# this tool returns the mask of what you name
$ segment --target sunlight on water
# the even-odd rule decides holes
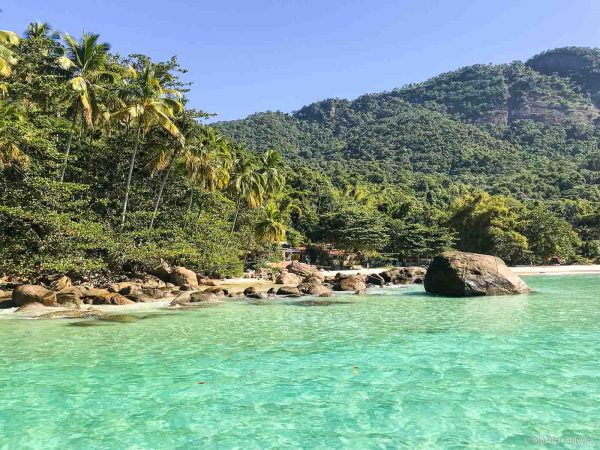
[[[446,448],[450,446],[484,448],[531,445],[533,439],[556,439],[560,448],[582,448],[573,438],[585,439],[594,448],[600,440],[600,276],[528,277],[533,294],[510,297],[449,299],[426,296],[420,286],[375,291],[367,296],[338,296],[339,304],[296,304],[292,299],[257,305],[234,302],[217,307],[140,314],[122,322],[0,320],[0,449],[99,448],[301,448]]]

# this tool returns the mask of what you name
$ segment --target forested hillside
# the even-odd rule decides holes
[[[584,236],[583,253],[595,255],[598,237],[596,223],[600,198],[600,163],[597,94],[600,87],[600,50],[570,47],[542,53],[524,62],[496,65],[475,65],[444,74],[429,80],[382,93],[365,95],[355,100],[329,99],[306,106],[291,114],[275,112],[257,113],[245,119],[216,124],[225,134],[257,152],[270,147],[281,152],[298,165],[306,164],[330,177],[334,184],[342,186],[363,183],[375,190],[385,186],[411,193],[417,202],[434,200],[450,203],[457,198],[456,192],[469,192],[475,195],[485,192],[511,202],[539,206],[568,221]],[[467,245],[459,239],[458,247],[482,251],[481,245]]]
[[[305,106],[291,115],[277,112],[258,113],[241,120],[206,126],[207,113],[190,107],[185,94],[194,87],[181,82],[178,60],[154,61],[142,54],[116,55],[98,34],[86,33],[79,37],[53,31],[48,24],[32,23],[23,34],[0,30],[0,275],[33,279],[59,273],[83,280],[140,274],[164,261],[213,275],[239,275],[245,267],[256,267],[278,258],[277,244],[285,240],[293,244],[325,242],[391,263],[408,256],[429,256],[449,248],[496,254],[511,263],[543,263],[556,256],[566,261],[592,261],[600,257],[600,165],[597,99],[597,49],[568,48],[540,54],[526,63],[470,66],[418,84],[353,100],[331,99]],[[324,255],[315,254],[313,261],[328,264]]]

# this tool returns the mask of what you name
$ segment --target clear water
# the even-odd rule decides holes
[[[531,447],[536,439],[551,448],[600,447],[600,276],[529,277],[527,281],[536,293],[511,297],[448,299],[425,296],[421,287],[379,290],[365,297],[345,296],[334,299],[350,303],[327,306],[298,306],[290,304],[249,305],[238,302],[216,307],[151,315],[133,322],[73,327],[74,321],[0,320],[0,449],[35,449],[312,448],[488,448]]]

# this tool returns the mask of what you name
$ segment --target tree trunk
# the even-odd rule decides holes
[[[188,204],[187,212],[189,213],[191,210],[193,203],[193,197],[194,191],[193,186],[191,189],[190,196]]]
[[[73,132],[71,131],[68,138],[67,145],[64,158],[63,165],[61,172],[60,178],[60,182],[63,182],[66,171],[66,169],[70,152],[73,134]]]
[[[158,196],[153,213],[150,224],[150,230],[153,230],[154,222],[157,215],[162,196],[165,187],[172,168],[173,166],[173,161],[172,161],[164,177],[159,190]]]
[[[130,189],[132,175],[135,163],[136,156],[138,151],[140,141],[141,127],[141,123],[137,130],[133,153],[131,159],[130,164],[126,186],[121,221],[121,227],[124,227],[125,223]]]
[[[240,207],[241,199],[238,197],[236,208],[236,212],[234,217],[233,226],[232,224],[231,235],[234,232],[238,216]]]

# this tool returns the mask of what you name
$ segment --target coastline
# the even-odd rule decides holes
[[[510,268],[512,272],[518,275],[558,275],[581,274],[600,274],[600,264],[594,264],[592,265],[564,265],[542,266],[511,266]],[[334,276],[338,273],[345,275],[366,274],[379,273],[388,269],[390,269],[385,267],[381,267],[377,268],[373,268],[353,270],[329,271],[321,271],[326,276]]]

